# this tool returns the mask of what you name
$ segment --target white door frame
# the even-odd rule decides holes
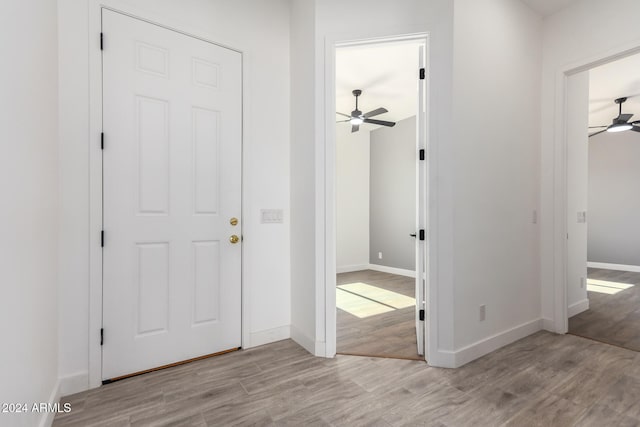
[[[566,66],[560,69],[556,76],[555,107],[555,119],[553,156],[554,162],[554,172],[553,231],[553,330],[557,333],[564,334],[568,333],[568,296],[568,264],[569,246],[567,242],[568,218],[568,165],[567,108],[568,84],[567,79],[572,75],[640,52],[640,40],[607,51],[601,54]]]
[[[325,189],[316,194],[317,205],[323,207],[324,230],[317,230],[316,236],[320,244],[315,247],[319,249],[316,257],[317,262],[318,280],[324,284],[324,293],[316,295],[324,300],[325,336],[325,349],[316,349],[316,356],[323,353],[327,357],[335,357],[337,344],[336,293],[336,150],[335,121],[336,112],[335,103],[335,52],[337,47],[404,41],[415,41],[425,43],[426,76],[425,81],[425,112],[417,114],[418,118],[417,122],[423,125],[422,140],[418,145],[426,151],[426,173],[425,180],[422,184],[427,191],[423,208],[424,216],[421,220],[426,232],[424,264],[427,272],[426,276],[424,294],[427,301],[425,323],[425,357],[428,361],[431,357],[430,350],[437,351],[428,344],[435,341],[436,328],[431,325],[437,324],[437,314],[435,300],[431,291],[431,275],[430,267],[435,264],[434,255],[435,239],[431,238],[429,226],[435,218],[435,208],[430,201],[434,199],[429,183],[429,171],[433,170],[434,159],[429,154],[429,135],[428,128],[430,85],[430,67],[429,32],[363,39],[348,39],[327,37],[325,41],[325,92],[324,97],[325,141],[324,151],[319,153],[324,177],[319,180]]]
[[[88,137],[89,153],[89,291],[88,365],[89,388],[99,387],[102,383],[102,354],[100,342],[100,331],[102,327],[102,286],[103,266],[101,242],[101,232],[103,224],[102,175],[102,151],[100,147],[102,127],[102,56],[100,46],[100,35],[102,27],[101,10],[107,9],[210,43],[241,53],[242,81],[242,181],[247,183],[248,173],[246,166],[246,146],[248,93],[246,89],[247,75],[247,55],[245,51],[232,46],[240,43],[225,41],[219,42],[220,35],[205,34],[169,16],[159,16],[147,10],[139,10],[125,0],[91,0],[89,7],[89,133]],[[242,334],[242,347],[248,345],[250,337],[246,325],[250,324],[248,305],[248,292],[241,280]],[[244,224],[245,212],[249,196],[243,184],[241,218],[243,226],[243,234],[247,234],[247,228]],[[246,274],[247,264],[245,260],[246,251],[243,244],[242,253],[242,277]],[[108,49],[108,33],[105,37],[105,49]],[[107,330],[105,339],[109,339]]]

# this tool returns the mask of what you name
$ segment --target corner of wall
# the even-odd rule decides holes
[[[46,403],[53,405],[59,403],[61,397],[60,384],[59,379],[54,385],[49,398]],[[48,427],[52,425],[56,414],[56,412],[52,411],[45,411],[42,415],[38,424],[39,427]]]
[[[316,344],[313,338],[310,337],[304,333],[294,325],[291,325],[291,339],[301,346],[311,354],[316,355]]]

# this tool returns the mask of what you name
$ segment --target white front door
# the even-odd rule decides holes
[[[241,233],[241,54],[195,38],[103,8],[103,121],[104,139],[103,162],[104,243],[103,254],[103,379],[109,379],[241,346],[241,241],[232,244],[230,237]]]

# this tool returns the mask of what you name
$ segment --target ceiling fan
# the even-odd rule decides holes
[[[397,123],[393,122],[373,119],[370,118],[387,112],[388,110],[381,107],[364,114],[358,109],[358,97],[362,94],[362,90],[357,89],[352,91],[352,93],[355,97],[355,108],[350,115],[338,112],[335,113],[350,118],[339,122],[350,122],[352,126],[351,132],[358,132],[360,124],[366,123],[380,125],[389,127],[393,127]]]
[[[640,124],[640,120],[628,123],[633,114],[622,114],[622,104],[627,100],[626,96],[615,100],[614,102],[619,105],[619,115],[613,119],[611,125],[595,126],[589,127],[589,129],[598,128],[606,128],[589,135],[591,137],[599,134],[605,132],[620,132],[628,130],[631,130],[636,132],[640,132],[640,127],[636,126]]]

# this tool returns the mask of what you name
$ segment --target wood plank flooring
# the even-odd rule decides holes
[[[417,352],[415,325],[415,303],[414,306],[395,310],[363,318],[359,318],[341,309],[337,309],[337,353],[347,354],[424,360]],[[337,274],[337,286],[358,282],[364,283],[411,297],[415,299],[415,279],[403,276],[369,270]]]
[[[590,309],[574,316],[569,319],[569,332],[574,334],[640,352],[640,273],[588,268],[588,278],[626,284],[635,285],[628,289],[622,290],[614,295],[597,292],[588,292],[589,303]]]
[[[64,398],[71,406],[72,412],[55,416],[54,426],[122,426],[221,426],[244,425],[279,426],[518,426],[597,426],[640,425],[640,353],[573,336],[539,332],[455,370],[433,368],[422,362],[416,361],[339,355],[334,359],[315,358],[292,341],[286,340],[124,380]]]

